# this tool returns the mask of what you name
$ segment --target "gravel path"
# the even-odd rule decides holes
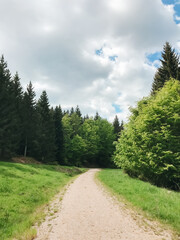
[[[60,195],[52,205],[49,216],[46,219],[41,225],[38,230],[38,234],[36,240],[168,240],[173,239],[168,231],[163,231],[153,224],[149,225],[147,220],[146,225],[143,218],[138,216],[138,214],[133,214],[131,210],[129,210],[122,204],[117,203],[109,194],[105,192],[101,186],[96,184],[94,177],[95,173],[99,170],[95,169],[92,169],[87,172],[79,176],[68,188],[64,196],[62,201],[59,201]]]

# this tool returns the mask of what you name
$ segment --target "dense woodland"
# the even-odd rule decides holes
[[[24,92],[21,86],[20,79],[17,72],[13,78],[2,55],[0,63],[0,158],[3,159],[12,156],[28,156],[33,157],[44,163],[58,163],[62,165],[91,166],[111,167],[115,165],[125,170],[128,174],[151,182],[159,186],[163,186],[178,190],[180,189],[180,121],[180,75],[179,56],[168,42],[164,46],[162,54],[161,64],[155,75],[150,95],[138,102],[136,108],[131,108],[132,113],[127,124],[120,123],[116,115],[113,124],[102,118],[101,118],[97,112],[95,117],[83,116],[78,106],[74,109],[63,111],[60,105],[53,108],[50,107],[47,92],[43,91],[39,99],[36,102],[36,97],[31,81]]]
[[[106,119],[102,119],[97,112],[94,118],[87,115],[83,117],[78,106],[75,108],[63,112],[60,105],[54,108],[50,108],[47,92],[43,91],[37,102],[36,99],[36,95],[31,82],[29,83],[25,92],[23,91],[18,74],[17,72],[13,78],[8,68],[3,56],[2,57],[0,63],[0,159],[8,158],[11,156],[24,156],[33,157],[44,163],[53,163],[57,162],[64,165],[87,166],[99,166],[106,167],[112,165],[111,158],[114,148],[113,142],[117,139],[117,135],[123,129],[123,123],[119,124],[118,118],[116,117],[113,124],[109,123]]]

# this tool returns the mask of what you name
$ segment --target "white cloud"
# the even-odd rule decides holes
[[[155,69],[154,65],[151,66],[146,63],[146,54],[152,52],[161,51],[164,43],[168,41],[174,46],[178,48],[178,44],[180,30],[179,26],[174,23],[173,18],[174,11],[172,6],[166,6],[162,4],[161,0],[125,0],[110,0],[112,1],[100,0],[96,1],[88,0],[61,1],[55,0],[34,0],[30,1],[16,0],[12,1],[8,0],[0,0],[0,52],[4,54],[8,62],[10,69],[14,72],[18,70],[24,86],[31,80],[34,85],[38,95],[44,87],[47,91],[52,105],[60,104],[64,107],[76,106],[78,104],[84,113],[95,114],[96,110],[104,117],[113,120],[115,113],[113,103],[120,105],[122,112],[118,114],[120,119],[125,119],[128,113],[128,107],[150,92],[152,82]],[[103,55],[99,56],[95,54],[95,50],[103,48]],[[114,56],[117,55],[116,61],[110,61],[108,56]]]

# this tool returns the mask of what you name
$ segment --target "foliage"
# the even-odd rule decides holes
[[[156,95],[142,100],[139,102],[137,108],[132,110],[132,115],[128,124],[125,125],[125,129],[122,134],[121,137],[116,145],[116,151],[114,160],[117,166],[122,168],[131,175],[147,180],[159,186],[163,186],[175,189],[180,189],[179,183],[180,181],[180,155],[179,151],[180,147],[180,135],[179,137],[180,129],[180,82],[172,79],[165,84],[165,85]]]
[[[59,161],[57,162],[61,164],[65,163],[63,161],[64,142],[63,132],[62,119],[62,110],[60,106],[56,106],[54,110],[52,108],[53,114],[54,123],[55,129],[55,136],[56,152],[56,160]]]
[[[157,91],[163,87],[166,81],[167,81],[171,78],[176,78],[174,79],[180,80],[180,73],[179,58],[178,54],[176,54],[174,49],[172,49],[172,48],[168,42],[166,42],[163,48],[162,56],[161,65],[157,70],[156,75],[155,73],[154,81],[152,87],[152,94],[155,94],[156,92]]]
[[[17,144],[19,140],[19,136],[16,131],[16,128],[18,124],[18,114],[16,110],[16,103],[15,94],[13,91],[14,83],[12,82],[11,75],[3,56],[2,55],[0,62],[0,157],[7,157],[17,151],[18,144],[17,146]]]
[[[33,88],[31,81],[28,85],[23,97],[22,108],[23,115],[22,116],[22,121],[23,121],[22,125],[22,129],[23,133],[22,132],[21,147],[21,154],[23,154],[25,156],[35,156],[35,150],[37,147],[36,139],[37,137],[37,116],[36,107],[35,92]]]
[[[121,132],[124,128],[123,126],[124,124],[122,120],[120,125],[119,120],[117,116],[118,115],[116,115],[113,122],[114,132],[114,133],[116,137],[116,142],[121,134]]]
[[[115,140],[115,136],[113,132],[113,126],[106,120],[99,117],[97,120],[89,119],[85,119],[82,124],[81,117],[75,112],[69,115],[67,113],[62,120],[63,126],[64,144],[65,160],[66,164],[69,164],[79,166],[84,165],[93,166],[97,165],[105,167],[109,165],[110,163],[111,156],[113,152],[113,141]]]
[[[97,134],[99,138],[98,145],[98,152],[96,160],[99,166],[106,167],[111,165],[111,164],[110,160],[114,150],[114,147],[112,143],[115,141],[114,129],[112,125],[105,119],[101,119],[100,117],[95,121],[97,128]]]
[[[13,156],[20,155],[37,158],[40,161],[46,163],[53,163],[57,162],[64,165],[89,166],[95,166],[99,165],[105,167],[109,166],[113,149],[114,134],[112,124],[106,120],[101,118],[97,112],[94,120],[87,115],[83,117],[82,116],[79,106],[63,112],[60,106],[56,106],[55,108],[50,108],[47,92],[43,91],[38,101],[36,102],[34,89],[32,83],[29,83],[25,92],[24,93],[20,83],[20,79],[18,73],[12,78],[3,56],[0,62],[0,110],[1,114],[0,121],[0,158],[5,158],[11,155]]]
[[[120,198],[120,200],[131,205],[135,206],[137,210],[142,210],[146,215],[159,220],[166,224],[167,224],[174,228],[180,235],[180,215],[176,213],[180,212],[180,193],[161,188],[154,186],[149,183],[141,181],[142,180],[130,178],[127,174],[124,174],[122,170],[117,169],[111,170],[113,169],[107,169],[99,172],[98,177],[109,189],[114,194]]]
[[[50,108],[48,98],[46,91],[43,91],[37,104],[37,110],[39,117],[39,122],[38,126],[39,126],[38,146],[38,152],[39,156],[38,159],[39,159],[43,162],[53,162],[53,161],[55,158],[55,150],[56,152],[55,143],[55,128],[53,120],[53,117],[50,111]]]
[[[80,134],[84,140],[86,146],[86,150],[83,157],[83,162],[88,165],[90,166],[94,166],[96,165],[96,161],[98,153],[98,149],[99,137],[97,134],[98,130],[98,127],[95,121],[91,118],[90,119],[86,118],[80,130]]]

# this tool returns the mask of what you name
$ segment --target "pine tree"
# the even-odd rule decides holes
[[[172,49],[171,45],[167,42],[166,42],[163,48],[162,56],[161,65],[157,70],[156,75],[155,73],[154,81],[152,85],[152,94],[155,94],[157,90],[161,89],[164,85],[164,83],[170,79],[170,78],[174,78],[178,80],[180,80],[180,73],[179,58],[178,54],[176,54],[174,49]]]
[[[94,118],[95,121],[99,119],[100,117],[98,112],[96,112],[96,114]]]
[[[116,141],[118,139],[120,131],[121,131],[121,129],[119,121],[117,115],[116,115],[113,122],[114,132],[114,133],[116,137]]]
[[[14,119],[15,106],[13,100],[13,96],[11,86],[11,75],[9,69],[7,68],[7,64],[4,59],[4,56],[2,56],[0,62],[0,157],[7,157],[16,151],[16,142],[13,141],[15,136],[14,128],[15,126],[15,117]]]
[[[51,113],[50,112],[50,107],[48,97],[46,91],[43,91],[37,104],[37,109],[39,116],[39,132],[40,132],[38,141],[39,151],[38,149],[39,159],[43,162],[53,162],[55,159],[55,153],[56,149],[55,144],[55,127],[53,121],[53,117]]]
[[[77,117],[78,115],[81,120],[81,124],[83,124],[83,120],[81,112],[78,105],[77,106],[75,110],[75,112],[77,115]]]
[[[23,136],[21,144],[21,153],[25,156],[34,156],[35,153],[34,152],[36,148],[36,138],[37,132],[36,134],[37,126],[37,115],[35,106],[36,104],[35,97],[35,93],[31,82],[30,82],[24,94],[23,99]]]
[[[69,115],[70,115],[70,114],[69,110],[64,110],[63,112],[63,116],[67,115],[65,114]]]
[[[77,106],[75,110],[75,113],[80,117],[82,117],[82,115],[78,105]]]
[[[89,119],[89,115],[87,113],[83,118],[83,122],[88,119]]]
[[[73,106],[70,111],[70,115],[71,115],[75,112]]]
[[[63,143],[64,145],[63,129],[62,124],[62,118],[63,116],[61,106],[56,106],[54,110],[53,116],[55,127],[55,135],[56,151],[56,160],[61,164],[63,164],[64,163],[63,158],[63,154],[64,148]]]
[[[17,72],[16,72],[15,76],[14,76],[12,81],[11,82],[11,88],[13,100],[14,108],[15,109],[14,114],[14,134],[15,138],[12,140],[16,143],[17,147],[17,153],[20,154],[21,154],[20,149],[20,144],[22,140],[23,126],[23,90],[20,81],[20,79]]]

